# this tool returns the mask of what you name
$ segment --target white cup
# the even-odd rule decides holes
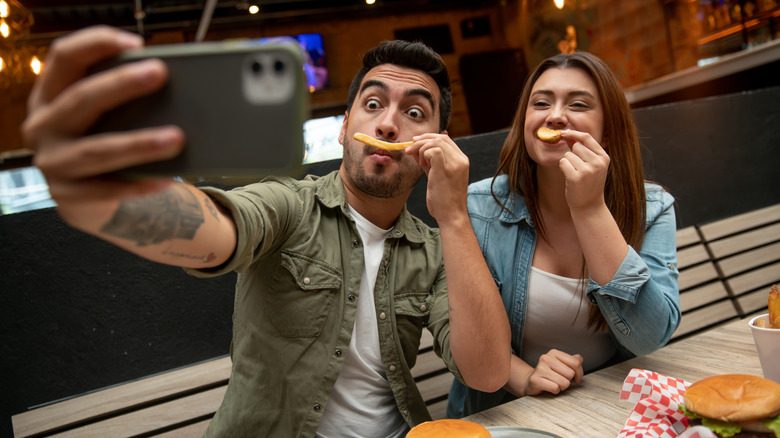
[[[749,323],[754,340],[756,349],[759,357],[764,377],[774,381],[780,383],[780,329],[775,329],[756,327],[753,323],[759,319],[764,319],[768,326],[768,313],[753,317]]]

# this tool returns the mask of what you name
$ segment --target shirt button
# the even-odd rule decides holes
[[[383,263],[382,261],[384,267],[387,267],[389,264],[389,260],[385,259],[384,261],[383,259]]]
[[[395,231],[394,229],[394,234],[396,237],[400,237],[402,234],[402,232],[400,230],[396,229]]]
[[[339,349],[338,348],[335,352],[335,356],[337,357],[341,357],[342,355],[342,351]]]
[[[389,367],[389,371],[394,372],[396,368],[395,365],[390,365]]]
[[[358,247],[360,243],[357,239],[356,239],[352,241],[352,246],[354,247]]]
[[[382,320],[385,320],[387,317],[387,315],[383,312],[379,314],[379,318]]]
[[[321,405],[317,403],[313,406],[314,411],[319,412],[321,409]]]
[[[420,311],[425,312],[427,310],[427,306],[424,304],[423,303],[420,307]]]
[[[305,277],[303,280],[303,282],[305,285],[309,285],[311,283],[311,279],[309,277]]]
[[[347,298],[349,300],[347,301],[353,302],[357,299],[356,298],[354,294],[349,294]]]

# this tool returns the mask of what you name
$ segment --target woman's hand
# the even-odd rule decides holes
[[[600,144],[588,133],[571,130],[563,130],[562,137],[569,145],[571,150],[566,152],[559,162],[559,166],[566,179],[565,195],[570,209],[585,209],[604,205],[604,189],[610,158]]]
[[[569,388],[573,382],[579,384],[584,374],[582,366],[583,358],[580,354],[571,355],[556,349],[551,349],[548,353],[541,355],[535,369],[517,356],[512,356],[510,379],[505,389],[511,393],[519,397],[530,395],[537,395],[545,392],[557,394]]]

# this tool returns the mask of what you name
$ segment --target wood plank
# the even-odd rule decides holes
[[[446,418],[446,414],[447,400],[443,400],[438,402],[437,402],[427,406],[429,413],[433,420],[443,419]]]
[[[750,251],[742,253],[717,261],[718,264],[725,277],[730,277],[778,260],[780,256],[780,242],[779,242]]]
[[[745,313],[750,313],[759,312],[764,313],[768,312],[768,289],[762,289],[741,296],[737,298],[737,301]]]
[[[443,360],[439,358],[432,350],[418,355],[416,364],[411,370],[412,376],[416,379],[421,376],[441,370],[446,370],[447,368]]]
[[[710,257],[703,243],[701,243],[682,249],[678,249],[677,253],[678,265],[678,269],[682,270],[693,265],[709,260]]]
[[[690,226],[676,231],[676,246],[680,248],[696,243],[701,242],[700,237],[695,227],[694,226]]]
[[[448,372],[444,373],[418,382],[417,383],[418,388],[424,400],[430,400],[444,395],[448,395],[450,387],[454,378],[452,374]]]
[[[195,423],[179,428],[154,436],[157,438],[199,438],[203,436],[211,421],[211,419]]]
[[[780,204],[774,205],[724,219],[700,226],[699,228],[706,241],[713,241],[725,236],[739,231],[780,221]]]
[[[683,313],[690,311],[698,307],[704,306],[709,304],[729,297],[726,289],[721,281],[715,281],[700,287],[688,290],[680,294],[680,308]]]
[[[433,336],[428,329],[422,331],[421,340],[419,349],[423,349],[432,347],[433,345]]]
[[[70,426],[156,400],[215,384],[221,381],[227,381],[230,375],[231,363],[229,356],[139,380],[42,407],[13,416],[12,419],[15,436],[19,438],[39,434],[45,431]]]
[[[680,291],[683,291],[695,286],[716,280],[719,278],[715,266],[711,263],[704,263],[681,271],[678,280],[678,286]]]
[[[738,316],[736,309],[730,300],[725,300],[710,306],[687,313],[682,317],[680,325],[673,335],[672,339],[682,336],[700,329],[718,324],[724,321]]]
[[[760,287],[766,287],[767,294],[769,289],[772,284],[776,284],[780,285],[780,261],[779,262],[732,277],[726,280],[733,293],[738,296],[744,293],[752,291]]]
[[[152,433],[157,430],[163,429],[179,423],[208,415],[213,415],[222,402],[227,386],[223,386],[158,405],[153,406],[74,429],[51,436],[61,438],[102,438],[107,437],[120,438]]]
[[[738,234],[734,236],[714,241],[708,243],[713,255],[718,259],[734,254],[771,243],[780,240],[780,222],[772,225],[767,226],[751,231]]]

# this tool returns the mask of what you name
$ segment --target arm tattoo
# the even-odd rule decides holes
[[[192,240],[197,230],[205,221],[203,212],[196,196],[187,189],[178,187],[145,198],[129,200],[122,202],[111,220],[100,230],[104,233],[131,240],[139,246],[144,246],[178,238]]]
[[[204,203],[206,208],[213,217],[218,221],[219,221],[219,217],[217,208],[209,197],[206,197]]]

